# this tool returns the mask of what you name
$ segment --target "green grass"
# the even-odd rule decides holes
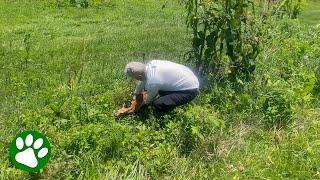
[[[128,116],[119,121],[113,116],[116,109],[129,101],[134,84],[123,75],[123,68],[128,61],[142,59],[141,53],[146,53],[146,59],[167,59],[184,63],[183,54],[191,48],[191,35],[185,26],[185,10],[180,1],[132,0],[126,1],[122,0],[106,1],[102,4],[85,9],[67,6],[57,7],[56,1],[0,1],[0,163],[0,179],[108,179],[112,178],[147,179],[175,178],[184,179],[320,179],[320,173],[320,125],[319,100],[320,78],[316,71],[320,61],[320,29],[316,27],[302,26],[295,20],[275,23],[263,41],[263,52],[258,56],[256,76],[253,81],[244,85],[243,91],[237,92],[228,85],[224,87],[214,86],[201,92],[200,97],[194,102],[165,115],[160,115],[151,109],[147,109],[140,113]],[[52,145],[52,157],[44,171],[38,175],[28,174],[14,168],[9,161],[9,145],[14,136],[19,132],[32,129],[45,133]],[[280,128],[270,128],[270,119],[284,112],[292,116],[292,123]],[[266,99],[276,102],[272,106],[264,107]]]
[[[318,0],[310,0],[302,13],[299,17],[302,23],[312,25],[316,25],[320,24],[320,1]]]

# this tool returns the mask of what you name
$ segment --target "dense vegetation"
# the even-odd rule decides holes
[[[255,68],[249,81],[236,80],[237,86],[230,82],[206,84],[202,90],[200,96],[192,103],[167,114],[160,114],[148,108],[137,114],[128,116],[120,120],[114,118],[115,110],[123,104],[129,101],[134,84],[131,80],[125,78],[122,67],[131,60],[142,60],[141,54],[146,53],[146,59],[167,59],[184,63],[184,56],[192,47],[192,32],[186,25],[187,14],[183,1],[159,1],[153,0],[77,1],[52,0],[46,1],[0,1],[0,99],[0,179],[25,179],[34,178],[57,179],[75,178],[84,179],[121,178],[167,178],[171,177],[195,179],[200,178],[250,178],[273,179],[288,178],[315,179],[320,178],[320,110],[320,45],[320,28],[315,15],[310,22],[306,16],[301,17],[303,23],[298,19],[283,18],[268,22],[260,41],[260,51],[254,62]],[[38,130],[46,135],[52,144],[52,158],[41,174],[28,174],[14,168],[9,161],[8,149],[12,139],[18,132],[31,129]],[[312,8],[320,3],[315,1]]]

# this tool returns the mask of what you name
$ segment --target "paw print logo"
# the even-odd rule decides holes
[[[24,131],[16,136],[12,142],[10,146],[10,159],[15,166],[19,169],[29,172],[40,172],[45,166],[49,160],[51,153],[51,149],[50,144],[47,138],[42,134],[36,131]]]

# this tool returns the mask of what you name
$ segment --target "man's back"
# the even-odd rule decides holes
[[[194,89],[198,89],[199,87],[199,82],[197,78],[191,70],[187,67],[183,65],[168,61],[160,60],[152,60],[147,64],[146,71],[146,89],[157,88],[158,90],[165,91],[180,91]]]

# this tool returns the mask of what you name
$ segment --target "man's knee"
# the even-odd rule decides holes
[[[169,111],[173,109],[173,107],[169,105],[161,99],[157,99],[159,100],[155,100],[152,104],[154,108],[158,111],[163,112]]]

